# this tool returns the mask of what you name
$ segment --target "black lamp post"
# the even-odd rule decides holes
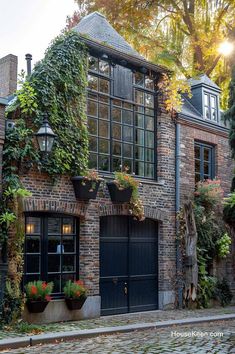
[[[56,135],[53,131],[48,122],[47,115],[48,114],[44,114],[43,124],[35,135],[37,139],[39,146],[41,152],[47,156],[51,151],[53,146]]]

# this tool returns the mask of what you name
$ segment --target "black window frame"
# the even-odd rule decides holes
[[[106,155],[105,169],[99,167],[103,164],[99,160],[101,155],[99,147],[99,141],[103,138],[99,136],[99,128],[97,128],[97,134],[89,134],[89,138],[91,141],[91,146],[96,147],[96,150],[90,151],[90,167],[96,169],[103,174],[113,174],[114,171],[120,170],[118,159],[123,167],[127,163],[132,164],[132,168],[137,178],[153,180],[157,179],[157,104],[156,73],[152,78],[154,81],[154,85],[153,90],[148,89],[135,84],[134,77],[135,74],[133,73],[132,85],[133,95],[133,100],[129,100],[114,96],[114,88],[113,73],[114,67],[107,61],[110,65],[109,76],[101,74],[98,70],[88,70],[88,74],[103,79],[109,80],[110,84],[110,90],[109,94],[100,92],[92,89],[88,87],[87,92],[87,103],[90,98],[89,95],[93,94],[97,95],[96,101],[99,108],[99,97],[106,97],[109,101],[109,117],[108,121],[109,129],[109,136],[107,137],[109,148],[104,157],[104,162]],[[119,107],[114,106],[115,100],[122,102],[122,112],[126,111],[124,105],[133,105],[130,110],[132,117],[132,124],[120,122],[115,124],[120,124],[120,128],[123,132],[125,128],[132,127],[132,141],[124,140],[123,135],[119,139],[115,139],[112,134],[112,130],[115,122],[113,119],[112,114],[113,110]],[[143,148],[144,154],[142,159],[137,159],[137,152],[139,144],[136,142],[138,129],[139,129],[136,124],[136,115],[141,113],[137,111],[138,107],[143,110],[144,124],[143,130],[144,132],[144,142]],[[149,94],[153,96],[153,107],[147,107],[147,104],[142,105],[136,104],[134,95],[137,90],[143,92],[147,95]],[[118,146],[119,141],[121,145],[121,155],[117,156],[113,152],[115,142]],[[132,157],[124,156],[124,149],[123,151],[124,144],[131,145],[125,148],[132,150]],[[153,118],[153,130],[146,128],[147,122],[152,120],[149,118]],[[97,118],[88,115],[88,120],[93,118],[97,120],[95,124],[99,126],[99,121],[102,121],[98,114]],[[143,168],[143,173],[137,173],[137,165]],[[144,82],[146,82],[146,77],[151,77],[144,73]],[[150,141],[149,146],[147,146],[147,141]],[[95,57],[99,60],[105,61],[97,57]],[[151,140],[153,140],[153,144],[151,144]]]
[[[215,161],[215,146],[213,145],[208,144],[196,141],[195,140],[194,147],[194,166],[195,184],[199,181],[203,181],[207,179],[213,180],[215,177],[215,170],[216,166]],[[208,160],[204,160],[204,152],[208,150]],[[196,161],[200,162],[199,163],[200,168],[199,173],[196,169]],[[196,148],[200,149],[199,150],[199,154],[200,154],[199,158],[196,158]],[[205,173],[205,163],[208,164],[208,173]],[[201,177],[197,180],[197,175]]]
[[[22,286],[24,287],[27,282],[35,280],[52,281],[48,279],[48,275],[60,275],[61,279],[60,281],[61,291],[52,293],[52,298],[63,298],[64,296],[62,286],[62,275],[67,275],[71,274],[75,280],[79,279],[79,219],[73,216],[67,214],[55,213],[46,213],[41,212],[37,213],[25,213],[25,231],[24,254],[24,266],[23,279]],[[62,219],[60,225],[60,233],[55,235],[62,239],[63,235],[71,235],[74,237],[75,247],[74,252],[68,252],[64,253],[61,249],[59,254],[61,258],[60,263],[61,267],[59,272],[48,272],[48,258],[52,253],[48,251],[48,218],[58,218]],[[41,246],[40,251],[35,253],[27,252],[26,247],[26,239],[30,234],[26,233],[27,221],[27,217],[31,217],[40,218],[40,233],[36,234],[40,237],[40,242]],[[39,272],[31,273],[26,273],[27,265],[27,255],[39,255],[40,264],[39,265]],[[74,265],[75,267],[74,271],[62,271],[62,255],[74,255],[75,259]],[[75,229],[73,233],[67,234],[63,233],[62,228],[63,224],[62,220],[68,218],[73,218],[73,224]],[[27,281],[27,277],[33,278]],[[60,243],[60,244],[62,248],[62,243]],[[35,276],[35,279],[32,277]]]

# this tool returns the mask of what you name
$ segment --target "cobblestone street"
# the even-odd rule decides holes
[[[176,326],[163,329],[153,330],[138,331],[122,334],[118,334],[87,339],[70,341],[71,342],[63,342],[13,350],[9,351],[3,351],[3,353],[16,353],[20,354],[33,353],[62,354],[60,353],[103,354],[115,354],[119,353],[124,354],[165,353],[169,354],[174,353],[188,354],[195,353],[206,354],[204,353],[216,354],[235,353],[235,319],[229,321],[225,321],[206,323],[195,326]]]

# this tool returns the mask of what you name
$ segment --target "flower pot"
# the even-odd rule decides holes
[[[100,181],[90,181],[81,176],[76,176],[71,178],[73,185],[76,199],[81,200],[85,200],[96,199],[97,194],[100,183]]]
[[[50,301],[35,301],[27,300],[26,305],[28,309],[29,312],[34,313],[42,313],[45,309],[49,302]]]
[[[119,189],[115,183],[113,182],[107,182],[107,185],[112,202],[119,202],[123,203],[126,202],[130,202],[130,201],[132,194],[132,188],[130,187],[123,189]]]
[[[65,301],[67,306],[69,310],[76,310],[81,309],[86,300],[87,297],[83,297],[78,299],[69,298],[65,298]]]

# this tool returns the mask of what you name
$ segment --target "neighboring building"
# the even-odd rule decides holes
[[[26,219],[25,268],[24,282],[41,278],[55,283],[54,295],[57,300],[50,303],[39,319],[45,321],[93,317],[103,314],[111,314],[169,308],[174,308],[177,302],[176,279],[176,212],[181,202],[195,189],[195,179],[212,178],[216,175],[221,177],[223,186],[228,193],[231,179],[231,162],[228,141],[228,129],[221,124],[219,114],[219,88],[205,77],[196,82],[192,82],[193,99],[185,101],[182,113],[175,120],[165,111],[163,94],[157,90],[157,83],[166,69],[145,60],[118,34],[101,14],[96,12],[84,17],[75,29],[80,34],[90,51],[87,103],[88,124],[90,144],[90,167],[96,168],[108,180],[113,178],[112,172],[118,169],[120,165],[128,165],[142,183],[140,194],[144,202],[146,221],[139,222],[132,219],[126,206],[112,204],[107,189],[104,195],[100,192],[97,199],[88,203],[78,202],[75,198],[72,184],[68,176],[62,176],[55,182],[50,180],[47,175],[32,171],[19,177],[24,186],[32,192],[32,197],[25,200],[24,209]],[[79,277],[84,280],[89,289],[89,297],[82,310],[74,315],[67,310],[61,297],[64,281]],[[25,319],[35,320],[25,312]]]

